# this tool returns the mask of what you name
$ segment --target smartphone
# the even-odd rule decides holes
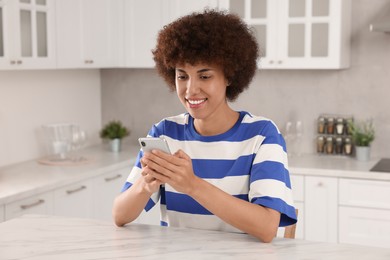
[[[155,137],[144,137],[138,139],[140,145],[143,152],[150,152],[153,150],[160,150],[169,154],[171,154],[167,141],[163,138]]]

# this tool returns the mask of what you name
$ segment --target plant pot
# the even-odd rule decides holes
[[[119,152],[121,149],[121,139],[113,139],[109,141],[110,146],[110,150],[113,152]]]
[[[369,161],[370,159],[370,155],[371,147],[367,146],[357,146],[355,147],[356,155],[356,159],[359,161]]]

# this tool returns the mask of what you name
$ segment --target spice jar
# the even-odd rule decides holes
[[[333,138],[334,137],[328,136],[326,139],[326,146],[325,144],[326,149],[326,153],[329,154],[333,154],[334,147]]]
[[[334,118],[330,117],[328,118],[327,119],[327,133],[329,134],[333,134],[334,132]]]
[[[318,136],[317,139],[317,151],[318,153],[322,153],[324,152],[325,138],[322,136]]]
[[[325,133],[325,118],[323,117],[319,117],[318,120],[318,133],[323,134]]]
[[[346,137],[344,140],[344,154],[349,155],[353,154],[352,153],[352,141],[350,137]]]
[[[336,134],[338,135],[342,135],[344,132],[344,119],[342,118],[337,118],[336,125]]]
[[[342,137],[336,137],[335,142],[335,148],[336,154],[342,154],[343,152],[343,142]]]

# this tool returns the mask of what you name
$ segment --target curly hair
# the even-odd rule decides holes
[[[175,91],[175,66],[187,63],[194,65],[201,63],[214,64],[221,67],[225,77],[229,83],[226,92],[226,96],[229,101],[234,101],[249,85],[255,73],[257,66],[257,61],[259,54],[259,50],[256,39],[248,25],[237,16],[223,11],[209,10],[205,9],[202,13],[196,12],[182,17],[167,25],[159,32],[157,40],[156,48],[152,51],[158,72],[166,82],[171,90]]]

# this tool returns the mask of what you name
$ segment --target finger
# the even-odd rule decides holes
[[[167,165],[162,162],[164,161],[169,162],[170,164],[178,166],[179,165],[181,165],[181,160],[180,158],[166,153],[158,150],[153,150],[151,155],[150,153],[147,158],[152,160],[161,165]]]
[[[174,156],[176,156],[180,158],[188,160],[191,159],[183,150],[180,149],[174,153]]]

